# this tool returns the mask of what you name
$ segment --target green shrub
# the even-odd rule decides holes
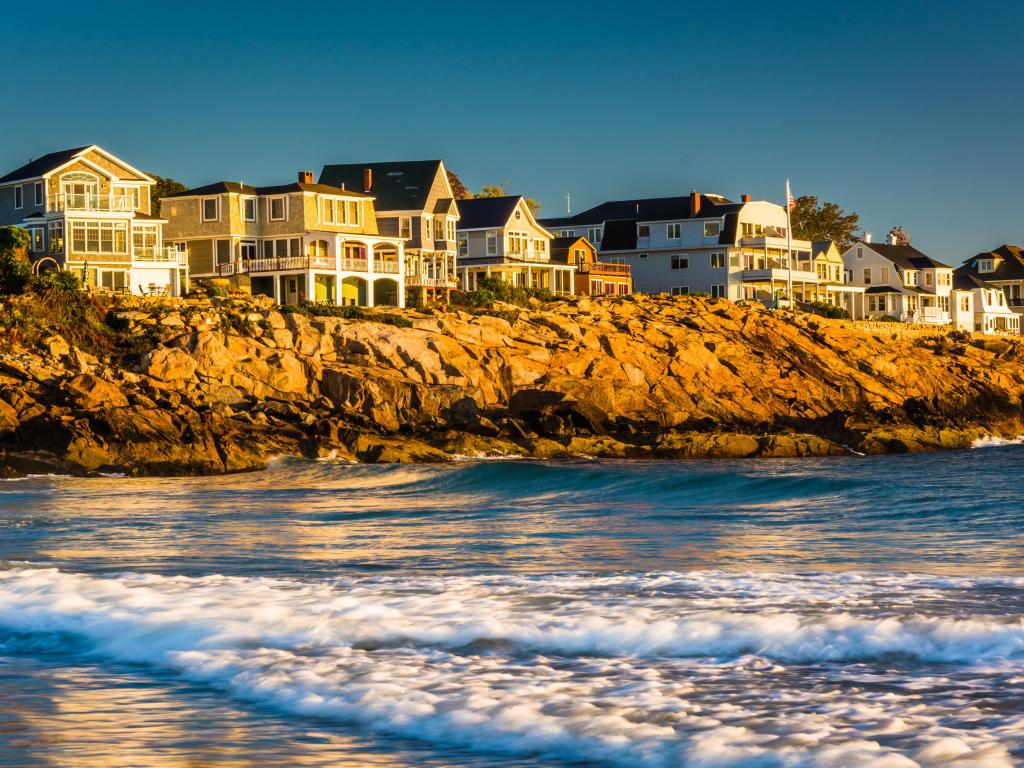
[[[814,314],[828,318],[837,319],[851,319],[848,311],[843,308],[820,301],[814,301],[804,305],[806,310]]]
[[[0,252],[0,293],[7,295],[19,294],[23,293],[28,284],[31,277],[31,266],[27,260],[17,255],[12,251]]]
[[[77,292],[81,290],[81,282],[79,277],[74,271],[57,269],[44,272],[32,278],[29,288],[36,294],[43,294],[49,291],[72,292]]]
[[[485,276],[478,278],[477,289],[456,295],[456,301],[466,306],[484,308],[493,306],[498,301],[518,306],[525,307],[529,305],[531,299],[546,302],[551,301],[553,296],[548,288],[529,288],[513,285],[498,278]]]
[[[211,298],[216,297],[227,297],[229,293],[227,289],[223,287],[214,285],[205,286],[206,295]]]

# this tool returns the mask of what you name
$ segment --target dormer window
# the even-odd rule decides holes
[[[588,229],[588,239],[592,244],[599,245],[601,240],[601,227],[592,227]]]
[[[717,237],[720,235],[721,225],[719,221],[709,221],[704,223],[704,237]]]
[[[994,259],[978,259],[978,271],[982,273],[988,273],[994,271]]]

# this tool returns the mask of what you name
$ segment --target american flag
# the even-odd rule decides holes
[[[791,192],[789,179],[787,179],[786,186],[787,211],[792,212],[796,207],[796,201],[793,196]]]

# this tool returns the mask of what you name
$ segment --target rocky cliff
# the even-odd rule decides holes
[[[102,311],[121,352],[95,355],[58,335],[39,334],[32,344],[9,331],[0,345],[0,464],[8,473],[120,471],[139,474],[209,473],[257,468],[279,454],[364,461],[440,461],[453,454],[691,458],[817,455],[894,452],[961,447],[986,434],[1023,434],[1021,400],[1024,389],[1021,342],[954,334],[915,339],[805,315],[789,317],[752,306],[696,297],[582,299],[529,310],[507,307],[485,313],[381,310],[368,320],[285,313],[254,301],[115,300]]]

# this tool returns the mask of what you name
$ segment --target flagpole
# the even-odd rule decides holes
[[[793,259],[791,241],[791,207],[790,202],[791,196],[789,179],[787,177],[786,186],[786,201],[787,231],[788,275],[787,284],[789,307],[792,311],[794,304],[793,292],[792,263]]]

